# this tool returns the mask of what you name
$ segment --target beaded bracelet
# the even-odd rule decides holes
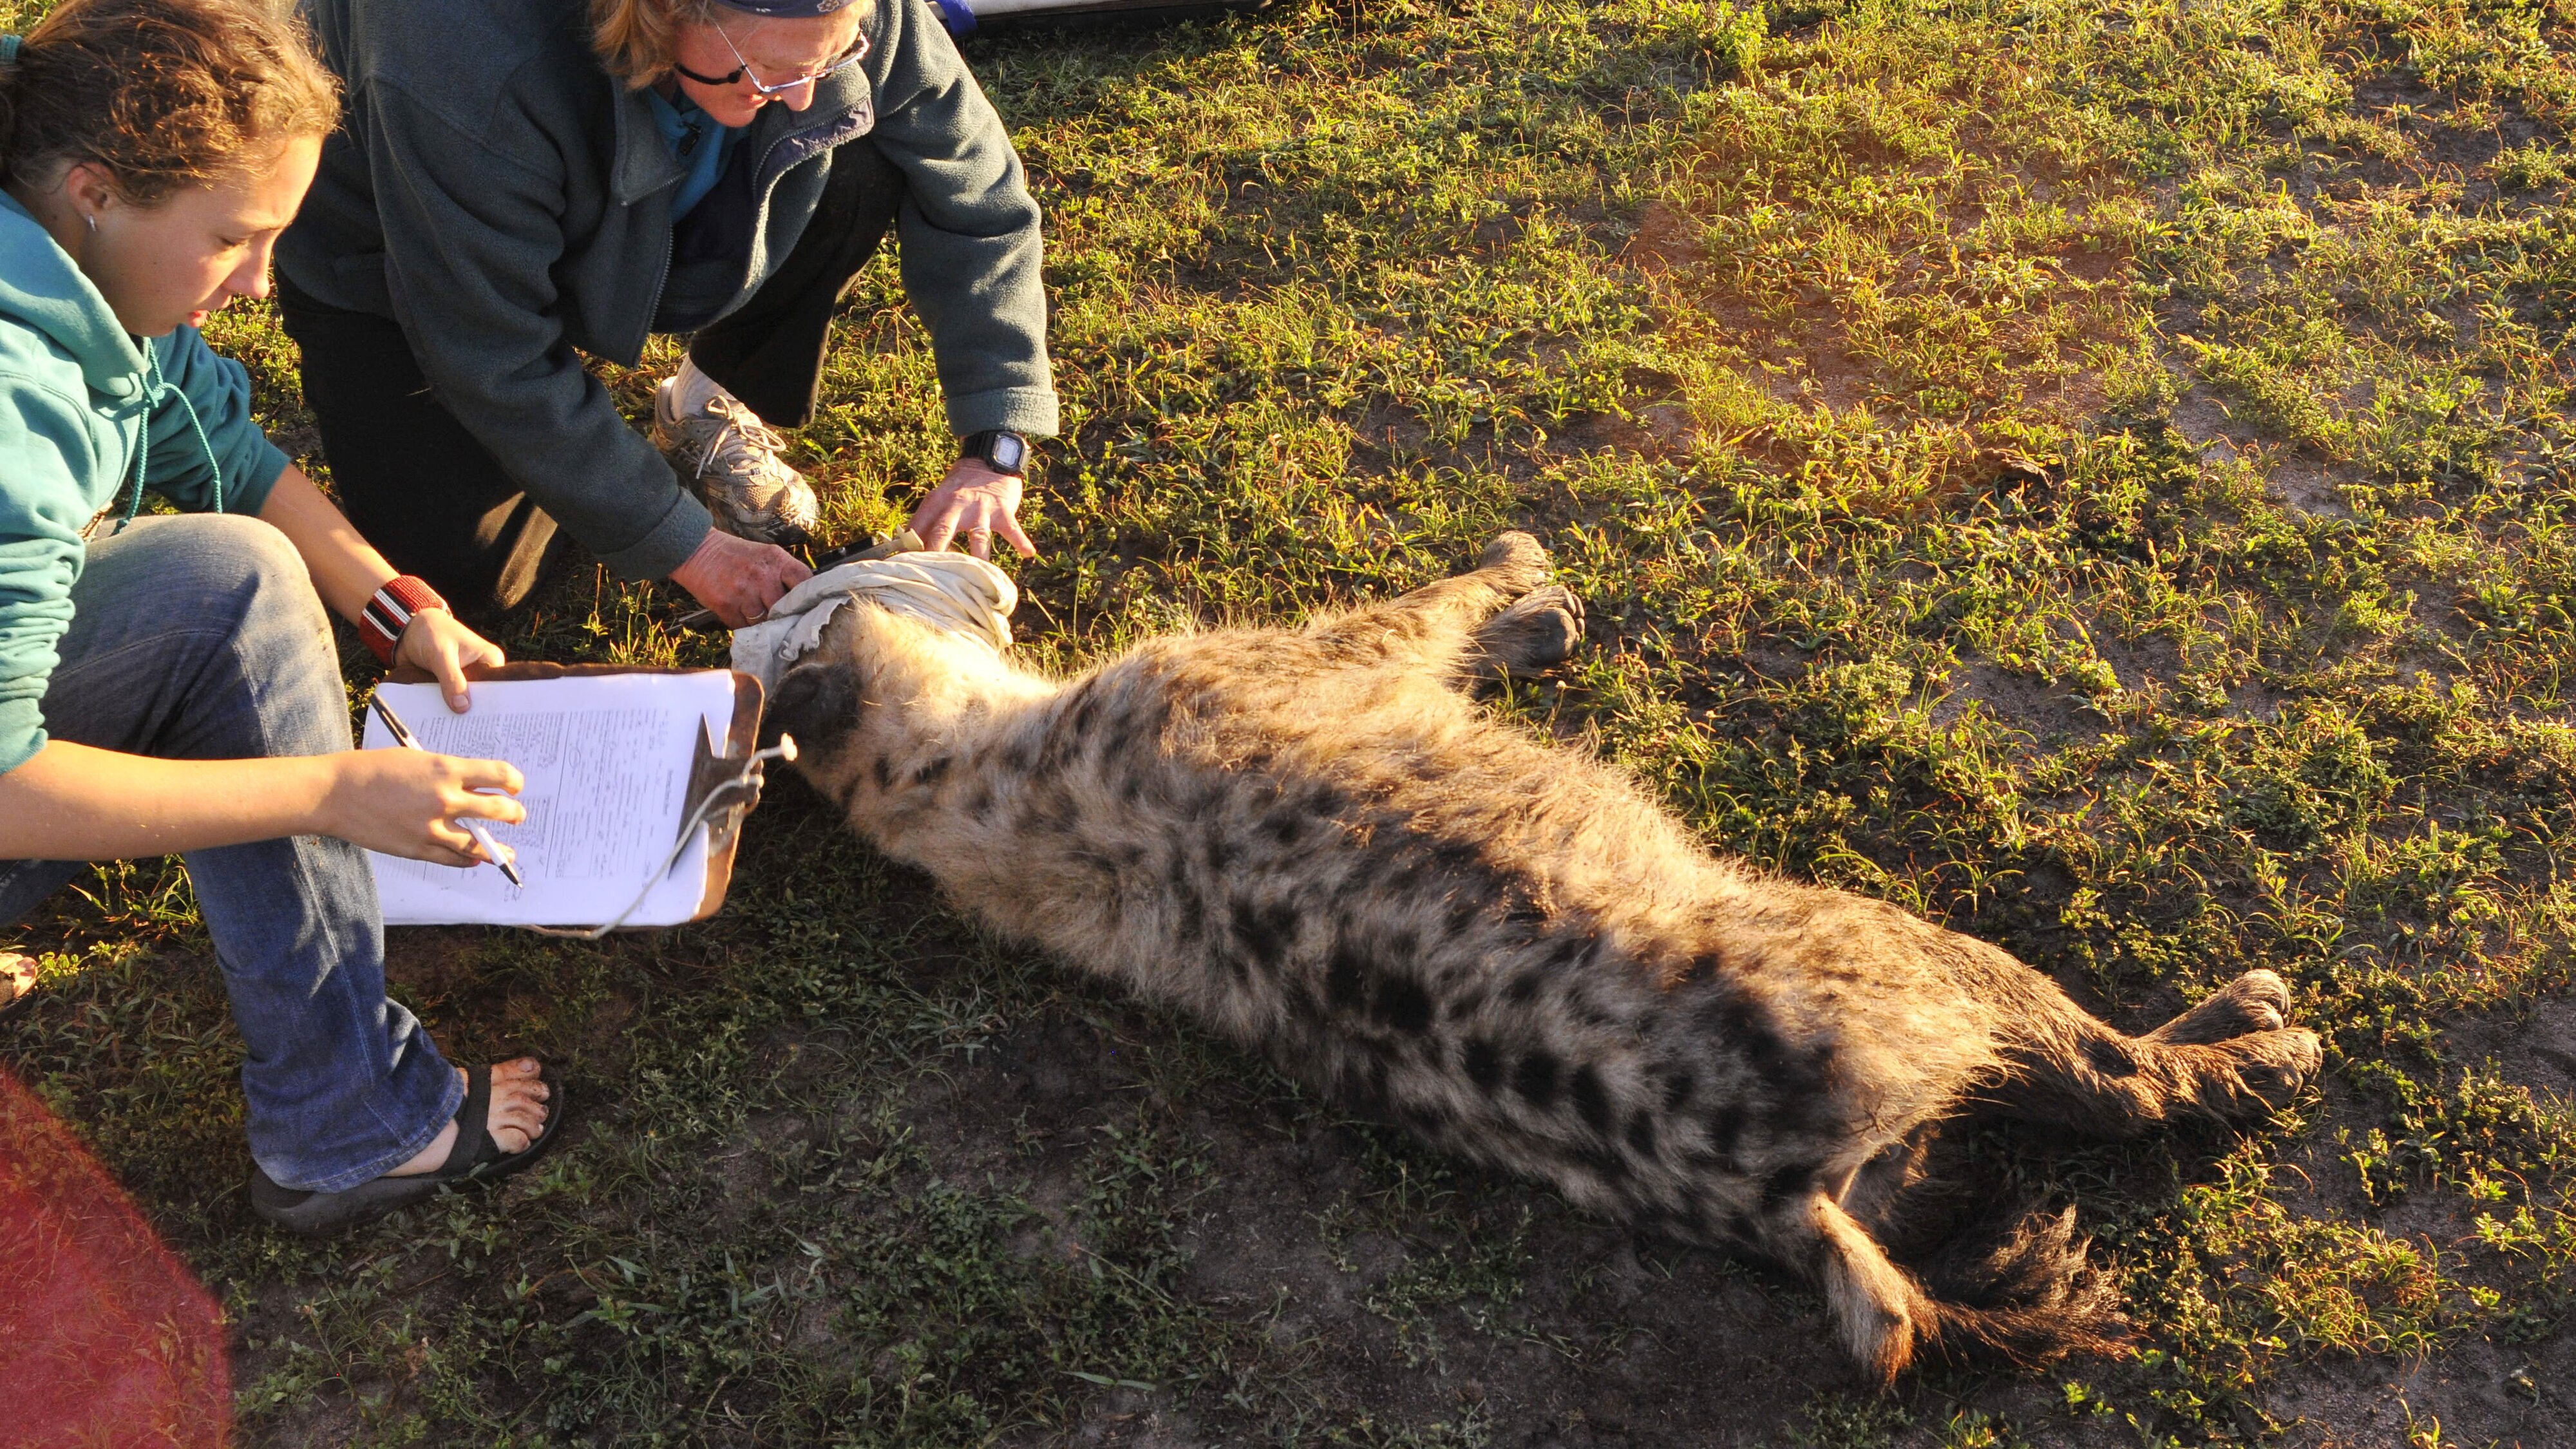
[[[448,609],[446,601],[419,577],[403,574],[378,589],[363,608],[356,627],[362,640],[384,665],[391,665],[402,634],[414,615],[425,609]]]

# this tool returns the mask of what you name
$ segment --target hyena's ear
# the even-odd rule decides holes
[[[856,668],[848,663],[800,666],[783,677],[769,703],[760,733],[763,745],[774,745],[781,733],[794,736],[804,750],[823,751],[837,745],[855,726],[862,692]]]

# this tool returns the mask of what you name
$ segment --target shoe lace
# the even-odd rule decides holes
[[[780,466],[778,455],[784,450],[785,441],[737,399],[722,395],[712,400],[702,418],[710,416],[720,421],[698,449],[695,477],[702,481],[709,469],[721,463],[731,472],[746,462],[750,465],[745,471],[768,474]]]

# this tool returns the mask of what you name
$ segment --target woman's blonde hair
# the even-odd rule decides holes
[[[607,71],[631,90],[641,90],[670,73],[675,62],[678,31],[683,25],[711,23],[717,8],[714,0],[591,0],[593,46]]]
[[[314,55],[308,30],[276,0],[64,0],[23,39],[14,60],[0,61],[0,178],[41,183],[83,161],[103,167],[120,197],[140,205],[155,204],[181,188],[211,183],[262,166],[289,140],[326,134],[339,122],[338,82]]]

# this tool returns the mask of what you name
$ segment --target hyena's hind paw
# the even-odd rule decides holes
[[[1479,570],[1495,576],[1494,581],[1506,595],[1516,597],[1547,582],[1552,574],[1550,557],[1544,546],[1531,534],[1517,529],[1498,534],[1485,548],[1478,561]]]
[[[2191,1050],[2225,1054],[2224,1064],[2199,1074],[2194,1084],[2201,1108],[2213,1117],[2238,1122],[2260,1119],[2289,1106],[2322,1071],[2322,1043],[2316,1033],[2299,1028],[2256,1032]]]
[[[2140,1045],[2164,1049],[2191,1066],[2184,1076],[2186,1092],[2206,1115],[2230,1121],[2252,1121],[2287,1107],[2322,1070],[2322,1044],[2315,1032],[2287,1027],[2290,996],[2285,981],[2272,971],[2251,970],[2139,1041]]]
[[[2273,971],[2258,969],[2246,973],[2148,1035],[2148,1040],[2171,1044],[2211,1044],[2261,1032],[2278,1031],[2287,1025],[2291,1000],[2285,981]]]
[[[1562,585],[1551,584],[1533,590],[1478,628],[1465,661],[1470,677],[1484,679],[1536,676],[1566,661],[1583,638],[1584,612],[1579,598]]]

